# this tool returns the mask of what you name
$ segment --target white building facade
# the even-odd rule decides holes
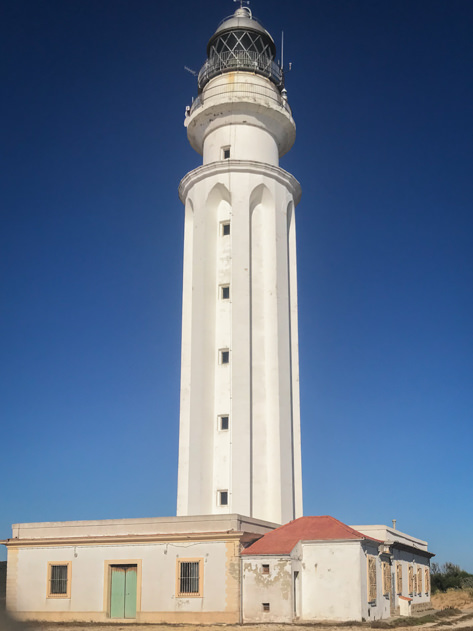
[[[239,623],[241,610],[240,549],[273,528],[275,524],[269,524],[235,515],[184,517],[17,524],[12,527],[12,538],[4,542],[8,548],[7,581],[7,608],[17,619],[62,622],[208,623]]]
[[[186,175],[180,185],[180,196],[185,206],[185,222],[179,465],[177,515],[238,513],[281,524],[302,515],[302,490],[299,391],[295,217],[294,210],[300,198],[300,186],[294,177],[279,167],[279,158],[291,148],[295,138],[295,126],[283,87],[282,71],[274,62],[275,46],[271,37],[245,7],[223,22],[208,43],[208,59],[199,75],[199,97],[188,110],[185,122],[191,146],[203,156],[203,165]]]
[[[375,535],[383,535],[390,530],[380,526],[365,526],[366,533],[348,526],[329,516],[316,517],[304,517],[268,533],[242,552],[243,621],[284,623],[328,620],[339,621],[371,621],[430,610],[430,559],[433,555],[428,552],[426,543],[403,533],[385,540],[376,539]]]

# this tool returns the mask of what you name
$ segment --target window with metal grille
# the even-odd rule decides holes
[[[376,571],[376,558],[373,556],[368,556],[368,601],[372,602],[376,601],[377,592]]]
[[[48,563],[48,597],[59,597],[68,598],[70,595],[69,590],[70,582],[70,578],[69,574],[70,570],[70,563],[56,564]]]
[[[185,595],[186,596],[196,596],[200,595],[201,577],[200,560],[195,560],[191,561],[179,561],[178,593],[179,596]]]

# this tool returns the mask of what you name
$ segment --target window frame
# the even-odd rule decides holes
[[[47,598],[58,599],[71,599],[71,573],[72,561],[54,561],[52,562],[48,562],[47,567]],[[57,566],[65,567],[67,568],[66,577],[66,593],[51,593],[52,568]]]
[[[383,596],[388,597],[389,599],[391,592],[391,586],[392,582],[391,571],[391,566],[389,562],[383,560],[382,565],[383,591]]]
[[[270,564],[264,563],[263,563],[261,567],[261,573],[264,575],[270,575]]]
[[[430,569],[426,567],[425,569],[424,567],[424,587],[425,593],[427,596],[430,592]]]
[[[408,594],[413,596],[415,587],[414,582],[414,569],[413,565],[409,564],[408,567]]]
[[[372,555],[367,555],[367,594],[368,602],[376,602],[377,598],[377,560],[376,556]]]
[[[230,419],[229,414],[223,414],[218,416],[218,431],[229,431]],[[227,426],[225,429],[222,425],[222,421],[223,419],[227,419]]]
[[[416,584],[417,594],[420,595],[423,593],[423,580],[422,573],[423,575],[422,568],[418,566],[417,567],[417,575]]]
[[[230,159],[231,155],[231,146],[229,145],[225,146],[222,146],[221,149],[221,158],[222,160],[226,160]],[[228,154],[228,155],[225,154],[229,153]]]
[[[231,226],[230,221],[222,221],[221,224],[221,236],[229,236],[231,232]],[[228,231],[226,231],[226,228],[228,228]]]
[[[230,362],[230,349],[228,348],[223,348],[219,349],[219,364],[222,365],[228,365]],[[225,362],[224,360],[225,356],[227,360]]]
[[[176,558],[176,581],[175,594],[176,598],[199,598],[203,597],[203,558]],[[181,566],[186,563],[198,563],[198,592],[180,592],[181,580]]]
[[[219,298],[224,301],[229,301],[230,299],[230,284],[222,284],[224,285],[220,285]],[[225,294],[227,291],[229,295],[225,296]]]
[[[228,489],[221,489],[217,491],[217,505],[220,507],[228,507],[229,505],[229,493]],[[222,494],[225,493],[226,495],[226,503],[222,503]]]
[[[396,592],[398,595],[402,595],[403,583],[402,568],[402,564],[399,560],[396,565]]]

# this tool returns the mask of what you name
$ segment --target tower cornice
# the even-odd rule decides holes
[[[267,176],[286,186],[294,198],[294,204],[297,205],[301,197],[301,186],[297,179],[289,173],[283,169],[269,164],[255,161],[230,159],[223,161],[218,161],[203,165],[191,171],[181,180],[178,190],[180,200],[184,203],[191,187],[200,181],[208,177],[229,173],[249,173],[262,176]]]

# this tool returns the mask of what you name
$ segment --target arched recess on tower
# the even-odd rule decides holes
[[[302,516],[303,512],[302,487],[301,444],[300,421],[299,367],[298,334],[298,308],[297,285],[296,227],[294,201],[290,200],[287,206],[286,214],[287,224],[287,258],[288,280],[289,314],[290,371],[291,385],[291,433],[292,455],[293,499],[293,509],[295,518]]]
[[[253,492],[254,506],[266,506],[271,514],[271,506],[280,507],[281,501],[279,484],[280,472],[279,414],[279,396],[280,390],[279,373],[278,323],[277,250],[276,227],[276,203],[274,197],[267,185],[263,183],[254,188],[250,195],[251,289],[251,360]],[[279,523],[281,518],[279,510],[277,514],[272,515],[272,519]]]
[[[207,207],[212,208],[218,207],[221,203],[228,204],[231,208],[231,193],[225,185],[221,183],[216,183],[212,188],[209,193],[207,197],[206,204]]]
[[[221,416],[231,417],[231,387],[232,361],[223,363],[221,353],[229,353],[231,358],[233,354],[231,346],[231,326],[232,318],[230,294],[223,296],[223,287],[227,291],[231,292],[231,234],[224,233],[222,224],[231,222],[231,194],[223,184],[217,183],[212,188],[206,200],[206,210],[214,240],[209,250],[209,256],[214,257],[215,282],[213,289],[214,300],[211,304],[214,322],[213,335],[215,350],[213,387],[210,392],[213,397],[213,414],[209,418],[212,437],[208,439],[213,451],[209,461],[213,466],[211,489],[212,512],[223,513],[232,511],[233,496],[231,479],[231,431],[214,431],[219,425]],[[227,491],[227,501],[225,505],[220,504],[219,497],[222,490]]]

